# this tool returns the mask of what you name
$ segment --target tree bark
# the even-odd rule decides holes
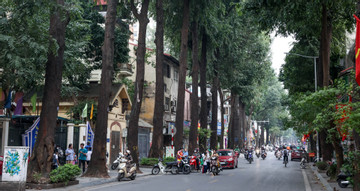
[[[106,141],[108,122],[108,109],[110,102],[110,98],[112,82],[113,72],[114,48],[114,34],[116,18],[116,14],[117,0],[111,0],[108,4],[107,9],[107,13],[105,27],[105,31],[104,44],[102,48],[102,66],[101,83],[101,87],[99,93],[98,107],[97,110],[98,111],[95,129],[95,134],[94,143],[93,154],[91,158],[91,162],[86,172],[83,176],[90,177],[109,177],[106,166]]]
[[[183,145],[183,135],[184,113],[184,109],[185,87],[185,83],[187,63],[187,56],[188,42],[189,20],[190,11],[189,6],[189,1],[191,0],[184,0],[183,11],[183,18],[181,32],[181,46],[179,62],[180,67],[179,72],[179,81],[177,101],[176,116],[176,123],[175,121],[176,133],[174,139],[175,151],[178,151]]]
[[[319,133],[320,137],[321,153],[323,161],[331,161],[332,157],[332,155],[333,147],[331,143],[327,143],[327,135],[326,131],[328,130],[321,130]]]
[[[200,64],[200,81],[201,101],[200,120],[201,129],[204,130],[208,129],[207,128],[207,115],[208,111],[207,104],[206,82],[206,77],[207,57],[207,37],[206,32],[204,27],[202,33],[202,39],[201,56],[202,56]],[[202,153],[204,153],[206,149],[206,144],[207,138],[205,137],[199,137],[200,145],[199,145],[201,154]]]
[[[224,119],[225,121],[224,116],[225,112],[224,103],[224,98],[223,93],[221,89],[220,84],[218,88],[220,99],[221,115],[221,128],[220,145],[220,149],[224,149],[224,132],[225,130]]]
[[[233,147],[234,149],[235,139],[235,127],[234,129],[235,116],[236,108],[235,107],[236,103],[237,95],[235,95],[232,91],[231,94],[231,99],[230,108],[231,106],[230,123],[228,129],[228,143],[227,147],[232,149]]]
[[[265,130],[264,132],[265,126],[264,128],[265,124],[262,124],[261,127],[260,142],[259,147],[260,147],[264,145],[264,134]]]
[[[240,107],[239,114],[240,120],[241,136],[241,141],[240,148],[243,148],[245,145],[246,129],[246,123],[247,125],[246,118],[245,108],[245,104],[240,98],[239,103],[239,109]]]
[[[340,169],[342,166],[344,162],[343,148],[342,147],[340,143],[341,143],[341,139],[340,139],[338,134],[337,136],[337,131],[336,133],[333,133],[332,138],[332,143],[335,151],[336,159],[337,168],[336,170],[336,174],[338,174],[340,173]]]
[[[197,30],[198,24],[197,22],[193,22],[192,27],[192,84],[191,105],[191,123],[189,137],[189,148],[188,150],[190,155],[192,155],[194,150],[198,147],[197,141],[198,135],[198,130],[199,112],[198,108],[199,108],[198,90],[199,78],[199,70],[198,49],[198,32]]]
[[[48,54],[48,59],[46,65],[45,84],[42,102],[43,106],[40,116],[40,123],[37,137],[32,155],[30,159],[30,163],[28,167],[27,176],[27,181],[31,183],[34,179],[34,173],[41,173],[41,176],[48,179],[51,169],[54,150],[54,139],[58,110],[61,92],[62,74],[64,61],[65,39],[65,35],[66,27],[70,20],[68,14],[64,9],[64,0],[53,0],[53,5],[50,18],[50,24],[49,33],[52,38],[56,40],[58,47],[57,51],[55,52],[49,49]],[[50,47],[54,47],[54,41],[50,38]]]
[[[129,121],[128,136],[128,147],[131,153],[133,160],[137,165],[137,171],[141,172],[140,171],[139,166],[139,162],[138,155],[139,157],[138,144],[138,127],[139,117],[143,96],[144,79],[145,69],[146,40],[146,30],[149,20],[147,16],[148,12],[149,0],[143,0],[141,7],[141,11],[139,14],[134,4],[134,0],[131,0],[131,6],[132,12],[139,21],[139,29],[138,48],[136,54],[136,77],[134,95],[132,103],[132,107]]]
[[[269,125],[266,125],[265,129],[266,131],[266,138],[265,145],[267,145],[268,144],[270,140],[269,139]]]
[[[163,156],[163,136],[162,132],[163,126],[164,104],[164,78],[163,74],[164,46],[164,19],[163,0],[156,0],[156,31],[155,35],[156,51],[156,81],[155,104],[154,111],[153,126],[153,130],[152,143],[149,154],[149,157],[154,158],[158,158]]]
[[[216,60],[213,64],[213,79],[211,92],[212,94],[212,105],[211,110],[212,108],[212,113],[211,118],[212,116],[211,123],[210,128],[211,128],[210,147],[210,149],[216,149],[217,145],[217,122],[218,106],[217,99],[218,85],[218,81],[217,62]],[[215,53],[215,57],[218,59],[220,59],[219,50],[220,49],[216,49]]]

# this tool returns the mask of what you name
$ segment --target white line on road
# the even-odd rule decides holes
[[[304,180],[305,187],[305,191],[312,191],[311,187],[309,183],[308,178],[304,169],[300,170],[302,171],[302,173]]]

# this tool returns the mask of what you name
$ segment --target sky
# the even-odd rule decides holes
[[[274,31],[271,35],[272,40],[271,44],[272,62],[272,67],[275,71],[276,74],[279,75],[280,69],[282,64],[286,63],[285,62],[284,60],[286,55],[285,53],[290,51],[291,47],[292,49],[292,44],[295,40],[290,36],[286,37],[282,36],[279,35],[275,37],[275,33]]]

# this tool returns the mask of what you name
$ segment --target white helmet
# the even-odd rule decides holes
[[[126,150],[126,153],[129,154],[131,153],[130,150]]]

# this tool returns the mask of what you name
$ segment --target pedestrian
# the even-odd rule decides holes
[[[87,149],[89,152],[89,149],[87,148],[91,147],[90,142],[87,142],[87,146],[86,144],[85,149]]]
[[[60,164],[58,158],[58,151],[57,149],[53,155],[53,169],[57,169]]]
[[[85,164],[87,157],[87,152],[88,152],[84,147],[84,143],[81,143],[80,146],[81,147],[79,151],[79,167],[80,169],[82,165],[83,171],[84,174],[85,170]]]
[[[88,166],[91,159],[92,149],[91,147],[87,147],[89,148],[86,150],[88,150],[86,154],[86,165]]]
[[[66,163],[69,164],[73,164],[73,163],[75,159],[75,153],[73,149],[73,145],[71,144],[69,144],[68,150],[67,148],[65,152],[66,158]]]

